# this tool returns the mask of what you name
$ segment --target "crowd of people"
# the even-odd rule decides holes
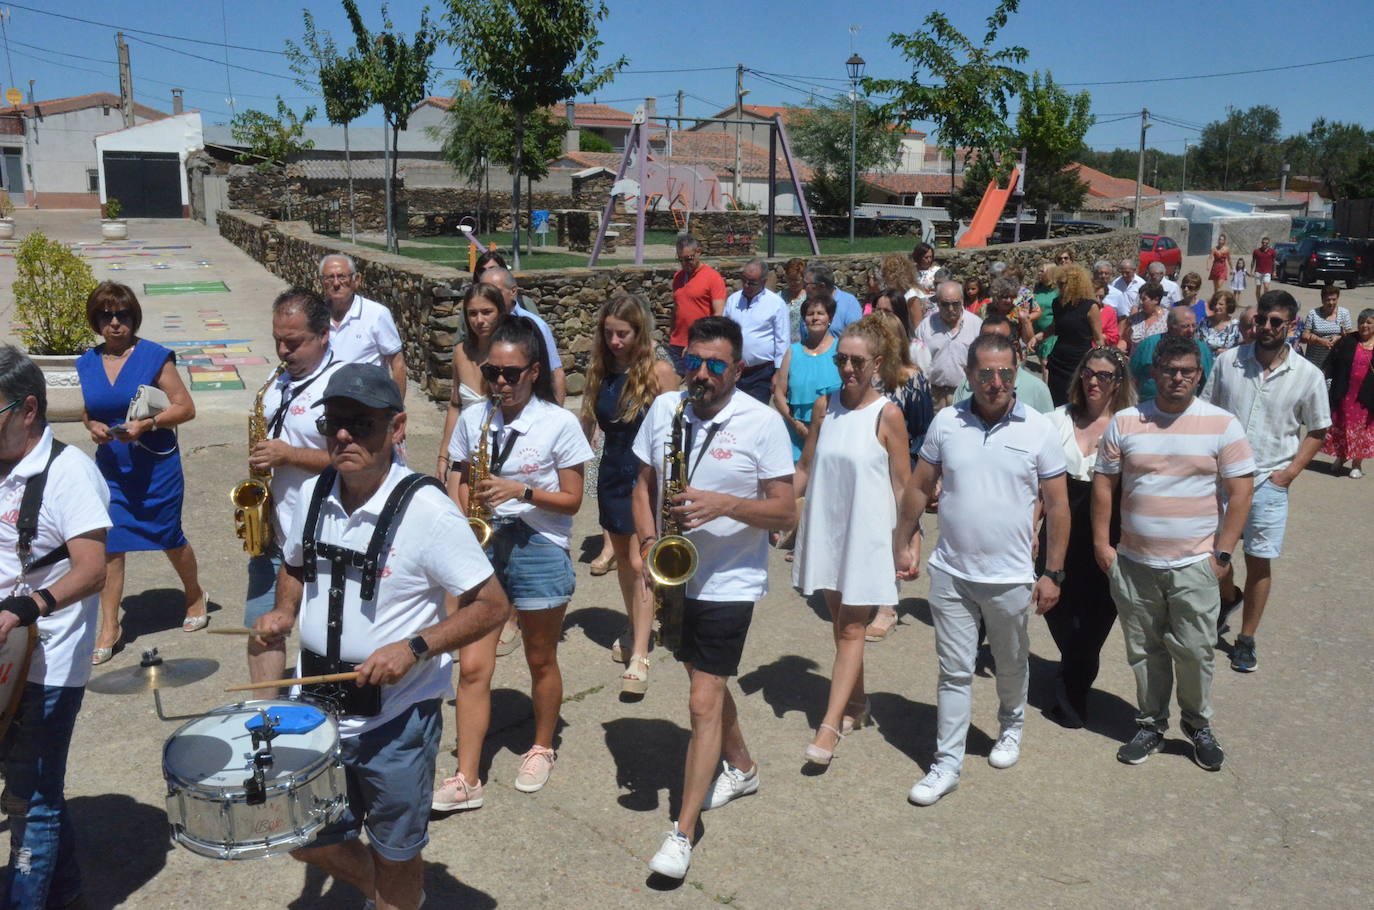
[[[1025,745],[1030,615],[1043,615],[1060,655],[1049,719],[1069,729],[1086,724],[1106,638],[1118,618],[1136,683],[1137,731],[1116,758],[1137,765],[1161,747],[1174,697],[1197,765],[1215,771],[1225,762],[1210,703],[1215,645],[1240,608],[1229,665],[1241,673],[1258,669],[1257,636],[1283,540],[1291,486],[1320,451],[1357,479],[1374,451],[1374,309],[1352,318],[1331,287],[1305,316],[1288,292],[1268,290],[1263,249],[1254,252],[1257,306],[1239,312],[1225,238],[1212,251],[1210,299],[1195,272],[1174,284],[1154,262],[1142,278],[1131,260],[1078,265],[1067,250],[1028,274],[995,262],[987,275],[952,275],[927,244],[884,256],[855,297],[823,262],[748,260],[733,293],[691,236],[680,237],[668,337],[656,339],[654,310],[642,295],[616,293],[598,310],[579,411],[565,409],[566,377],[552,333],[498,257],[486,256],[461,300],[463,330],[453,352],[452,392],[432,478],[407,469],[404,357],[389,309],[361,295],[354,261],[336,253],[320,262],[320,290],[292,287],[272,302],[270,324],[279,364],[254,403],[263,430],[246,454],[252,473],[271,478],[267,541],[245,561],[246,664],[260,698],[277,694],[287,673],[287,635],[299,632],[298,674],[357,673],[338,705],[348,809],[294,856],[356,886],[376,907],[413,909],[423,903],[421,855],[431,815],[482,808],[481,764],[498,657],[522,648],[531,674],[532,736],[512,775],[517,791],[537,792],[553,778],[563,685],[558,653],[565,612],[575,593],[572,523],[592,488],[626,617],[612,650],[626,698],[649,690],[655,601],[664,595],[649,559],[667,524],[693,544],[697,567],[680,589],[681,634],[671,651],[690,676],[690,728],[679,813],[649,867],[673,879],[687,874],[700,814],[759,791],[760,781],[728,682],[737,674],[756,603],[767,593],[770,549],[785,549],[799,594],[820,596],[831,616],[835,655],[821,720],[800,758],[824,766],[872,718],[863,649],[899,628],[900,585],[922,572],[927,515],[938,515],[938,539],[925,560],[939,674],[934,758],[907,796],[930,806],[960,786],[979,648],[985,638],[993,658],[1000,728],[988,762],[1010,768]],[[127,551],[163,550],[183,582],[187,634],[209,624],[195,553],[182,530],[183,470],[175,428],[196,416],[171,351],[138,336],[142,311],[132,289],[106,281],[87,300],[89,326],[101,342],[79,361],[93,458],[52,439],[41,372],[24,354],[0,347],[0,497],[21,519],[0,524],[0,564],[16,592],[0,602],[0,641],[28,626],[40,632],[4,758],[14,848],[4,907],[64,906],[81,890],[62,791],[67,746],[91,669],[117,653]],[[457,653],[455,773],[435,787],[444,697],[452,692]],[[1230,565],[1237,545],[1245,553],[1242,585]],[[164,403],[134,414],[152,388]]]

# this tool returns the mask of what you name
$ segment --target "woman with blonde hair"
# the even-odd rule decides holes
[[[1033,335],[1032,343],[1036,353],[1043,357],[1048,356],[1049,352],[1043,343],[1053,322],[1053,304],[1058,299],[1059,291],[1055,282],[1055,275],[1058,267],[1054,263],[1046,262],[1040,266],[1032,293],[1035,310],[1031,312]]]
[[[909,303],[916,295],[917,277],[913,262],[910,258],[894,252],[886,254],[881,259],[880,270],[882,282],[882,288],[895,290],[901,294],[903,301]]]
[[[590,443],[599,425],[604,437],[603,453],[597,480],[597,497],[600,525],[609,536],[615,557],[615,566],[628,618],[627,633],[617,637],[611,659],[623,662],[626,638],[631,642],[627,668],[622,676],[622,692],[640,696],[647,690],[649,640],[652,622],[650,598],[642,578],[642,568],[631,508],[632,492],[640,467],[632,451],[633,441],[648,409],[658,395],[678,388],[678,378],[670,363],[654,357],[653,322],[646,302],[636,295],[619,294],[600,307],[579,420]]]
[[[815,735],[803,753],[808,764],[828,765],[847,730],[862,726],[870,714],[863,676],[863,653],[866,627],[874,607],[897,601],[897,584],[892,539],[898,499],[910,473],[907,435],[900,411],[879,391],[876,379],[881,373],[892,379],[901,372],[890,359],[901,347],[883,315],[871,314],[843,330],[834,359],[841,375],[840,391],[830,396],[824,420],[813,416],[813,429],[796,476],[799,491],[807,492],[792,580],[805,596],[822,591],[831,615],[836,652],[827,707]]]
[[[1059,294],[1053,305],[1053,321],[1046,334],[1056,338],[1054,348],[1046,359],[1046,382],[1050,389],[1052,399],[1057,406],[1066,403],[1073,374],[1080,360],[1089,348],[1102,345],[1104,341],[1100,306],[1094,293],[1091,275],[1085,267],[1070,264],[1058,268],[1054,279]]]

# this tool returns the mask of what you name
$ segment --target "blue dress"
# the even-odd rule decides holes
[[[167,428],[147,432],[138,439],[143,445],[116,440],[97,447],[95,461],[111,492],[109,512],[113,525],[107,535],[107,553],[171,549],[187,544],[181,522],[184,482],[175,432]],[[139,385],[154,385],[165,362],[176,357],[172,351],[148,340],[138,340],[113,384],[109,382],[102,363],[103,344],[85,352],[76,362],[88,417],[111,426],[123,423]],[[153,452],[171,452],[164,456]]]
[[[792,418],[809,424],[816,399],[820,396],[832,394],[840,388],[841,380],[833,358],[836,348],[834,344],[822,354],[810,354],[802,342],[792,344],[786,394]],[[788,427],[792,442],[794,462],[800,459],[804,440],[789,423]]]
[[[635,532],[631,501],[632,491],[641,467],[632,450],[633,442],[648,410],[643,408],[632,422],[620,420],[621,396],[628,373],[608,375],[602,383],[595,404],[595,416],[605,438],[597,482],[597,494],[600,525],[612,534],[629,535]]]

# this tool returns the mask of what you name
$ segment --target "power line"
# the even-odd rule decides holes
[[[12,8],[71,21],[133,33],[210,46],[217,48],[225,46],[222,41],[211,41],[183,36],[156,32],[123,25],[114,24],[53,12],[43,9],[30,7],[15,3],[7,3]],[[285,56],[283,51],[236,45],[227,45],[233,49]]]
[[[735,66],[715,66],[713,67],[696,67],[678,68],[635,70],[622,70],[621,73],[627,75],[660,74],[666,74],[734,70]]]
[[[1374,58],[1374,53],[1311,62],[1274,66],[1244,70],[1183,76],[1158,77],[1142,79],[1087,82],[1067,82],[1058,84],[1065,87],[1081,87],[1143,84],[1203,79],[1274,72]]]
[[[195,59],[211,63],[217,66],[225,66],[235,69],[294,82],[296,81],[294,77],[230,63],[153,42],[130,34],[130,39],[140,43]]]
[[[14,55],[44,63],[48,65],[73,70],[96,74],[108,78],[112,75],[109,72],[101,71],[86,67],[46,59],[20,51],[11,51]]]

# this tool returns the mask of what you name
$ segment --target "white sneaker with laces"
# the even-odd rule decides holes
[[[931,767],[929,772],[909,790],[908,799],[917,805],[928,806],[932,805],[945,795],[958,787],[959,774],[937,767]]]
[[[757,792],[759,785],[759,771],[757,762],[749,772],[741,771],[733,767],[726,761],[722,761],[722,772],[715,780],[703,803],[703,810],[709,810],[719,808],[731,801]]]
[[[989,763],[993,768],[1002,769],[1009,768],[1018,761],[1021,743],[1022,728],[1017,727],[1003,729],[988,758]]]
[[[690,865],[692,849],[690,839],[675,828],[668,833],[659,849],[648,864],[651,871],[666,877],[680,880],[684,878]]]

